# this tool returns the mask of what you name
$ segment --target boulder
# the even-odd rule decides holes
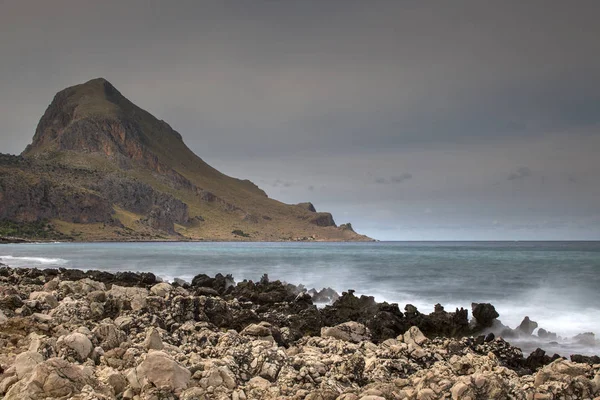
[[[79,332],[74,332],[68,335],[59,337],[57,341],[57,350],[66,350],[69,354],[73,355],[76,360],[80,361],[85,361],[91,353],[93,349],[93,346],[89,338],[85,335]]]
[[[26,378],[22,379],[11,387],[6,394],[4,400],[38,400],[60,398],[69,398],[78,393],[86,386],[97,388],[100,386],[93,376],[91,368],[74,365],[63,359],[57,358],[53,358],[44,362],[37,364]]]
[[[363,341],[367,341],[371,340],[371,334],[368,328],[364,325],[356,322],[351,321],[331,327],[325,327],[321,329],[321,337],[330,337],[341,340],[355,343],[359,343]]]
[[[164,352],[160,351],[150,351],[144,360],[135,368],[130,371],[127,377],[130,384],[133,388],[140,389],[150,382],[157,387],[166,387],[172,390],[186,389],[191,379],[191,374],[189,370],[181,366]]]
[[[13,364],[17,377],[21,379],[32,371],[35,366],[43,362],[44,360],[42,355],[36,352],[28,351],[17,355]]]
[[[96,338],[97,338],[101,348],[105,351],[107,351],[120,346],[124,342],[128,339],[127,335],[114,324],[112,323],[103,322],[99,324],[94,328],[92,332]]]
[[[173,288],[170,284],[165,282],[162,282],[155,285],[150,288],[150,292],[155,295],[160,297],[164,297],[168,295],[173,289]]]
[[[29,296],[30,300],[36,301],[48,308],[52,309],[57,307],[59,303],[55,296],[50,293],[41,291],[31,292]]]
[[[411,345],[411,344],[415,345],[420,346],[428,340],[423,333],[422,333],[418,327],[412,326],[409,330],[402,335],[402,338],[405,343]]]
[[[99,381],[113,388],[115,394],[118,395],[124,392],[128,385],[128,381],[126,377],[120,372],[110,367],[108,367],[97,370],[96,375]]]
[[[163,348],[163,343],[160,334],[156,328],[150,328],[146,334],[146,338],[144,342],[144,345],[147,350],[162,350]]]
[[[244,328],[240,334],[245,336],[258,337],[266,337],[271,336],[272,332],[272,325],[266,322],[262,322],[258,324],[251,324]]]
[[[113,285],[109,291],[107,292],[109,296],[111,296],[117,299],[126,300],[130,302],[131,310],[138,311],[147,306],[146,298],[148,295],[148,290],[143,288],[135,287],[127,287],[123,286]]]

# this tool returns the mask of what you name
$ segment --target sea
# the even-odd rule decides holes
[[[600,354],[600,341],[591,335],[574,339],[577,334],[589,332],[600,334],[600,242],[398,242],[342,243],[288,242],[283,243],[179,242],[123,243],[53,243],[0,245],[0,262],[13,267],[61,267],[89,270],[152,272],[167,282],[179,278],[190,282],[196,274],[232,274],[236,280],[258,280],[265,273],[271,278],[318,289],[330,287],[341,293],[352,288],[358,294],[374,296],[376,300],[398,303],[402,311],[407,303],[414,305],[423,313],[431,313],[438,302],[449,312],[461,307],[471,310],[472,302],[490,303],[495,306],[502,324],[515,329],[526,315],[541,327],[557,334],[558,340],[510,339],[527,353],[539,346],[551,354]]]

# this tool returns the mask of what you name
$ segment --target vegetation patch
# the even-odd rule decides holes
[[[1,237],[42,240],[71,240],[71,237],[57,231],[52,223],[45,219],[33,222],[17,222],[5,219],[0,221],[0,237]]]
[[[232,234],[237,235],[235,236],[245,237],[249,238],[250,236],[249,234],[244,232],[241,230],[237,229],[232,231]]]

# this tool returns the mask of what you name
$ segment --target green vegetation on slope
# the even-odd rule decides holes
[[[57,231],[54,226],[47,220],[42,220],[34,222],[15,222],[8,220],[0,220],[0,237],[43,240],[71,240],[72,238]]]

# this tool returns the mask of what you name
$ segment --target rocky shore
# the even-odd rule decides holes
[[[600,399],[600,357],[572,356],[570,360],[537,349],[525,358],[521,350],[488,331],[498,324],[498,314],[491,304],[473,304],[472,310],[458,309],[448,313],[439,303],[433,312],[425,315],[409,304],[401,311],[397,304],[378,303],[371,297],[355,295],[351,290],[340,296],[331,289],[313,290],[263,278],[259,282],[245,281],[236,283],[232,276],[198,274],[190,284],[176,279],[171,285],[148,273],[88,271],[65,269],[14,269],[0,265],[0,399],[11,400],[70,399],[74,400],[113,399],[230,399],[234,400],[255,399],[367,400],[398,399],[424,400],[445,399]],[[516,331],[506,330],[502,336],[531,335],[534,322],[527,319]],[[315,303],[329,303],[319,308]]]

